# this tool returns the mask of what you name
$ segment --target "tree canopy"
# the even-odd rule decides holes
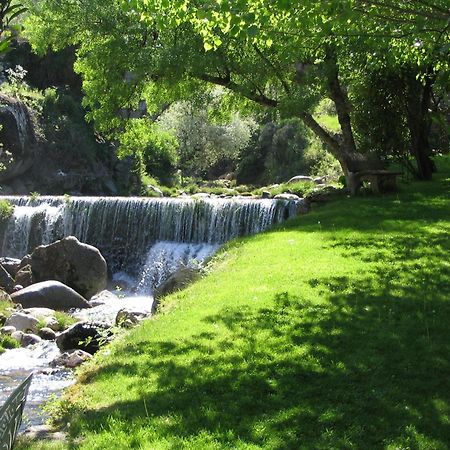
[[[352,87],[373,72],[387,69],[408,72],[424,91],[421,109],[415,115],[416,160],[423,178],[431,176],[429,149],[421,134],[427,126],[428,88],[440,77],[440,82],[448,82],[449,31],[450,17],[446,0],[406,0],[398,2],[387,0],[356,0],[321,2],[310,0],[299,2],[283,0],[267,3],[260,0],[225,2],[221,1],[141,0],[70,0],[62,2],[47,0],[27,1],[32,14],[27,21],[27,35],[36,49],[43,52],[50,46],[57,48],[75,44],[78,57],[76,68],[82,75],[86,106],[101,131],[121,130],[123,118],[117,113],[123,109],[133,109],[144,98],[152,114],[169,101],[187,99],[208,92],[209,86],[222,86],[248,106],[276,109],[282,117],[297,117],[321,139],[328,149],[340,162],[344,172],[353,170],[355,156],[359,153],[352,121]],[[323,127],[313,115],[315,105],[322,97],[329,97],[335,104],[341,131],[338,135]]]

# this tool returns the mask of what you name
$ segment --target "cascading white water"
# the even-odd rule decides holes
[[[5,256],[20,257],[33,250],[37,245],[49,243],[69,235],[74,235],[81,241],[98,247],[107,259],[110,267],[114,271],[124,270],[138,273],[151,246],[157,242],[168,241],[183,243],[208,244],[219,245],[236,237],[260,232],[272,225],[280,222],[297,213],[297,203],[280,200],[228,199],[196,199],[188,198],[166,199],[77,197],[72,198],[54,197],[41,197],[37,199],[22,197],[7,197],[15,206],[14,215],[9,221],[3,234],[1,248],[1,254]]]
[[[155,243],[148,252],[146,261],[141,272],[137,289],[139,293],[144,294],[150,291],[154,286],[158,286],[164,281],[182,265],[195,268],[202,266],[204,262],[217,251],[219,245],[209,244],[188,244],[166,241]]]

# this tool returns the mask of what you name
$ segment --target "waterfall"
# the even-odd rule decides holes
[[[14,213],[0,234],[1,255],[21,258],[39,245],[48,244],[69,235],[75,235],[80,241],[96,246],[107,259],[110,269],[115,272],[122,270],[137,274],[147,259],[147,253],[158,242],[170,242],[180,244],[206,244],[216,247],[225,242],[236,237],[257,233],[296,214],[298,209],[298,202],[282,200],[234,198],[227,199],[217,198],[196,199],[190,198],[169,199],[165,198],[111,197],[51,197],[43,196],[38,198],[20,197],[5,197],[15,205]],[[174,247],[169,251],[181,261],[183,253],[188,255],[193,249],[179,247],[174,253]],[[159,277],[158,273],[153,273],[152,277]],[[168,248],[166,243],[165,254]]]

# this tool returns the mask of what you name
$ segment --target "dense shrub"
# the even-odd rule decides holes
[[[14,211],[14,206],[7,200],[3,199],[1,200],[0,201],[0,222],[2,222],[8,219],[12,215]]]

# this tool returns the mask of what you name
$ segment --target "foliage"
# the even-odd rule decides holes
[[[129,121],[124,132],[120,136],[119,156],[133,155],[140,160],[146,173],[150,174],[158,179],[160,183],[167,184],[171,184],[172,179],[176,170],[178,157],[177,152],[178,143],[175,137],[170,133],[161,129],[155,124],[145,118],[143,119],[136,119]]]
[[[12,349],[20,347],[20,345],[17,340],[16,340],[10,336],[6,335],[0,335],[0,354],[4,352],[4,351],[8,349]]]
[[[58,324],[58,329],[60,330],[64,330],[68,328],[72,325],[76,323],[78,321],[74,317],[69,314],[65,313],[61,311],[55,311],[55,317]]]
[[[297,175],[324,174],[335,174],[336,160],[325,151],[320,141],[308,132],[298,119],[280,121],[279,123],[269,122],[256,131],[248,146],[241,151],[240,159],[237,165],[237,182],[261,185],[277,182],[284,182]]]
[[[17,19],[28,10],[22,5],[22,3],[15,0],[2,0],[0,11],[0,54],[3,54],[9,51],[11,47],[11,43],[16,36],[21,31],[21,26],[17,24]]]
[[[433,84],[435,78],[448,72],[449,37],[447,0],[435,0],[424,2],[418,0],[345,2],[334,0],[326,3],[313,1],[297,3],[276,1],[269,7],[259,0],[228,2],[189,2],[174,0],[162,2],[136,1],[91,0],[81,3],[75,2],[29,1],[30,15],[27,32],[36,48],[42,51],[51,46],[58,48],[68,45],[79,46],[77,68],[84,78],[85,103],[99,130],[114,133],[121,130],[124,119],[118,112],[134,110],[143,98],[147,101],[150,113],[158,111],[165,102],[195,97],[210,91],[209,85],[221,86],[242,99],[245,106],[276,108],[282,117],[297,117],[318,136],[346,171],[348,155],[356,151],[350,114],[351,106],[345,87],[351,85],[353,80],[377,69],[388,67],[393,70],[400,70],[406,65],[412,65],[419,80]],[[339,118],[340,138],[328,126],[317,121],[313,116],[315,106],[325,95],[334,102]],[[429,162],[426,145],[416,148],[418,165]]]
[[[10,201],[1,198],[0,203],[0,222],[2,222],[6,220],[13,215],[14,211],[14,205],[12,205]]]
[[[263,448],[413,448],[434,450],[447,448],[450,437],[447,424],[450,386],[449,373],[450,268],[447,262],[450,226],[449,164],[435,182],[403,185],[399,194],[380,197],[342,199],[280,226],[277,230],[229,243],[216,258],[208,275],[190,287],[165,299],[159,314],[108,347],[108,354],[99,355],[81,371],[77,385],[70,389],[62,405],[67,414],[61,423],[70,423],[70,437],[62,448],[96,449],[109,448],[215,448],[252,449]],[[22,447],[28,450],[52,448],[52,444],[37,443]]]
[[[178,166],[182,172],[183,176],[212,177],[231,171],[237,161],[240,151],[248,144],[256,124],[252,119],[243,119],[236,113],[223,124],[214,123],[211,119],[210,111],[214,106],[204,105],[201,109],[194,102],[176,102],[159,118],[158,122],[162,129],[171,131],[177,138],[179,146],[178,150],[179,158]],[[215,106],[220,107],[216,102]]]

